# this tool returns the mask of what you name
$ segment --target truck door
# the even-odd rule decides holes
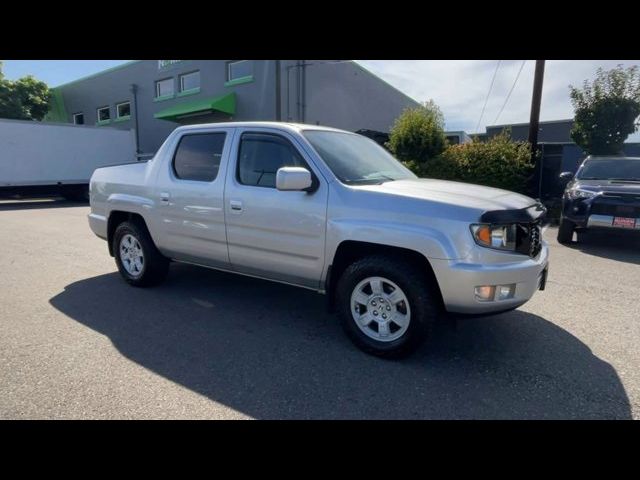
[[[292,135],[282,131],[246,128],[236,131],[230,161],[225,196],[226,223],[229,255],[232,268],[240,272],[318,289],[324,264],[325,235],[328,188],[325,180],[300,148]],[[320,183],[318,189],[312,193],[300,191],[280,191],[275,188],[276,172],[282,166],[301,166],[310,170]]]
[[[225,176],[233,129],[205,129],[185,132],[177,141],[172,157],[161,166],[157,181],[156,197],[159,218],[158,227],[161,232],[161,250],[175,259],[220,268],[229,268],[229,260],[226,239],[223,204]]]

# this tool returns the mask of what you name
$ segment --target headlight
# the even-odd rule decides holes
[[[585,199],[594,197],[597,194],[594,192],[580,189],[576,188],[577,189],[571,189],[567,191],[567,195],[569,199],[573,200],[578,199]]]
[[[515,251],[516,245],[516,224],[501,225],[481,224],[471,224],[471,231],[475,241],[479,245],[490,248],[498,249],[502,250]]]

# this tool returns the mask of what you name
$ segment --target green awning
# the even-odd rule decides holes
[[[181,117],[187,115],[217,111],[231,115],[235,114],[235,93],[229,93],[229,94],[186,102],[178,104],[154,114],[154,117],[159,119],[175,121]]]

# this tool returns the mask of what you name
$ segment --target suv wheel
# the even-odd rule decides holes
[[[561,218],[558,231],[557,238],[558,242],[562,244],[568,244],[572,242],[575,227],[573,223],[567,219]]]
[[[132,222],[123,222],[116,228],[113,238],[113,251],[118,269],[123,278],[131,285],[143,287],[159,284],[165,279],[168,272],[169,260],[160,253],[155,246],[146,228]]]
[[[407,262],[376,255],[359,260],[348,267],[342,275],[337,286],[337,305],[343,328],[355,344],[365,352],[382,357],[399,357],[411,353],[428,337],[432,326],[440,314],[440,308],[436,293],[427,283],[426,273]]]

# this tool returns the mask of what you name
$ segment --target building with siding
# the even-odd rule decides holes
[[[366,131],[372,136],[387,133],[394,121],[405,108],[420,104],[353,61],[295,60],[138,60],[54,88],[53,103],[47,121],[75,123],[134,130],[138,155],[143,156],[153,154],[172,130],[183,124],[252,120],[287,121],[331,126],[351,131]]]

